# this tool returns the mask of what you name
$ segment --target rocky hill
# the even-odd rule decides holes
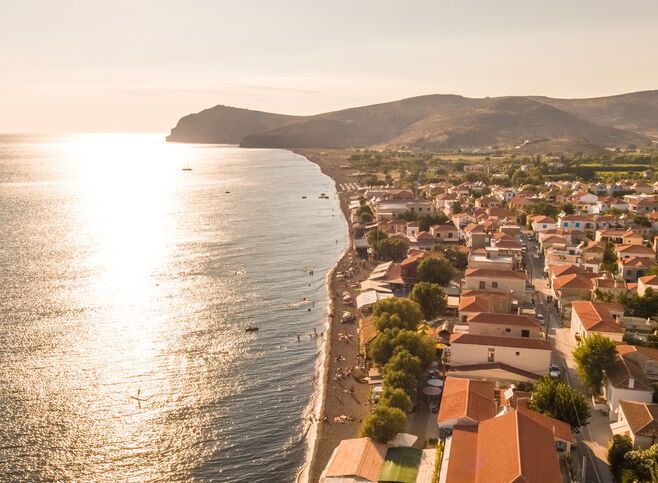
[[[618,96],[590,99],[557,99],[542,97],[502,97],[478,99],[452,95],[432,95],[308,116],[290,116],[219,106],[182,118],[167,139],[172,141],[240,144],[245,147],[310,148],[387,147],[433,150],[530,149],[534,151],[574,151],[591,150],[630,145],[647,145],[658,138],[658,91],[646,91]]]

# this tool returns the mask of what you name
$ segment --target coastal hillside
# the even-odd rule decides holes
[[[658,137],[658,90],[602,98],[574,100],[516,96],[475,99],[454,95],[432,95],[308,116],[284,116],[221,106],[182,118],[167,140],[187,142],[238,143],[244,147],[305,148],[340,148],[387,147],[429,150],[464,150],[509,149],[541,151],[594,151],[609,147],[649,144]]]
[[[632,131],[658,138],[658,90],[652,90],[612,96],[586,99],[556,99],[544,97],[533,97],[533,99],[550,105],[601,125]]]
[[[247,136],[256,133],[268,131],[298,121],[301,117],[255,111],[227,106],[218,105],[195,114],[188,115],[180,119],[167,138],[167,141],[176,142],[203,143],[238,144]]]

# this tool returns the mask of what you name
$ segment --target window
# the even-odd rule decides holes
[[[505,332],[507,333],[511,333],[511,328],[505,328]]]
[[[576,222],[575,225],[576,228],[579,228],[580,227],[580,223],[578,222]]]
[[[488,362],[494,362],[495,356],[495,349],[493,348],[489,348],[488,351]]]
[[[492,288],[498,288],[498,282],[492,282]]]
[[[448,234],[448,238],[452,238],[453,234],[454,233],[450,232]]]
[[[480,281],[479,284],[479,289],[485,289],[486,287],[486,283],[484,281]]]
[[[515,354],[516,356],[520,356],[520,352],[516,352]]]
[[[524,330],[521,330],[521,337],[524,337],[529,338],[530,336],[530,331],[526,329],[522,329]]]

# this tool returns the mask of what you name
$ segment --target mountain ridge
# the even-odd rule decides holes
[[[239,144],[244,147],[265,148],[388,148],[436,150],[530,149],[537,152],[546,151],[594,150],[630,145],[647,145],[658,140],[658,89],[597,98],[575,99],[561,99],[542,96],[511,96],[471,98],[453,94],[433,94],[351,108],[308,116],[291,116],[219,105],[181,118],[168,136],[167,141]]]

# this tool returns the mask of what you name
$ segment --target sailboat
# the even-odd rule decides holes
[[[182,168],[182,171],[192,171],[192,169],[189,164],[189,161],[188,161],[185,167]]]

